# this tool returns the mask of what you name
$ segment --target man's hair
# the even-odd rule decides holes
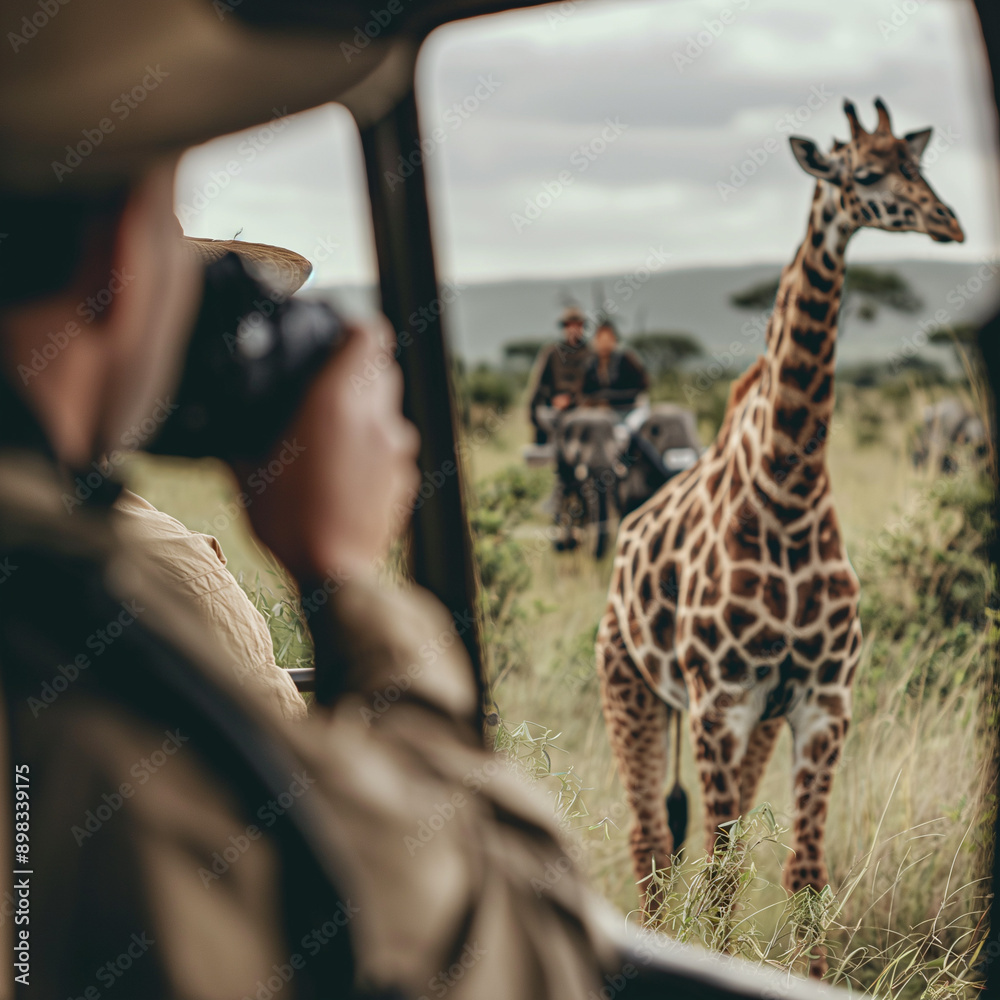
[[[110,270],[116,230],[128,195],[128,188],[120,187],[108,192],[43,197],[0,191],[0,311],[54,295],[70,286],[83,267],[99,266],[105,271]]]
[[[608,330],[618,339],[619,335],[614,323],[609,320],[606,320],[599,323],[595,332],[595,336],[602,330]]]

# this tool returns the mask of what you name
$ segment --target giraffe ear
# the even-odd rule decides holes
[[[792,135],[789,140],[795,158],[804,171],[814,176],[838,184],[839,176],[838,166],[823,153],[819,149],[812,140]]]
[[[919,161],[929,141],[932,134],[932,129],[928,128],[923,130],[908,133],[903,137],[909,148],[909,152],[914,159]]]

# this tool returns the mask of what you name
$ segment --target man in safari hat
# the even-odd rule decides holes
[[[562,339],[545,347],[536,360],[531,381],[529,416],[536,432],[536,444],[545,444],[554,432],[556,419],[560,413],[579,405],[585,372],[593,354],[585,339],[585,316],[579,308],[570,305],[562,313],[559,323],[562,333]]]
[[[356,31],[302,34],[248,28],[224,5],[187,0],[140,5],[123,0],[12,3],[2,14],[20,41],[0,64],[0,659],[9,786],[0,817],[11,875],[2,892],[0,980],[44,997],[276,997],[374,997],[579,998],[597,994],[618,959],[592,921],[583,890],[545,809],[481,746],[473,722],[477,696],[450,618],[428,594],[388,594],[374,588],[372,569],[395,537],[393,511],[415,484],[416,433],[400,414],[400,375],[389,369],[359,395],[350,378],[384,353],[384,325],[355,327],[313,382],[284,433],[301,451],[248,510],[255,530],[306,590],[331,595],[313,621],[322,669],[342,671],[341,698],[291,725],[234,682],[232,655],[185,592],[113,510],[121,487],[99,474],[85,501],[68,507],[60,498],[171,396],[202,287],[199,266],[182,240],[172,210],[175,160],[185,146],[338,96],[361,118],[380,113],[410,80],[414,47],[403,37],[374,41],[348,59],[340,48]]]

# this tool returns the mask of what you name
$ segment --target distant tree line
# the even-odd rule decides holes
[[[900,313],[911,314],[920,310],[924,304],[905,279],[895,271],[877,269],[859,265],[846,268],[840,315],[841,327],[849,318],[856,318],[869,323],[876,318],[880,308],[888,308]],[[769,279],[733,293],[729,297],[730,304],[737,308],[759,311],[771,309],[774,304],[781,275],[773,279]]]
[[[660,332],[645,332],[622,339],[623,345],[635,351],[642,359],[653,376],[658,377],[667,371],[677,367],[690,358],[702,356],[704,352],[701,342],[692,334],[679,331],[664,331]],[[528,338],[507,342],[503,348],[503,355],[506,363],[514,367],[529,367],[534,361],[538,354],[551,340],[539,338]]]

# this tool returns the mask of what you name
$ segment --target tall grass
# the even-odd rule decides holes
[[[780,885],[784,830],[791,824],[791,748],[785,732],[761,788],[762,807],[735,825],[728,845],[710,862],[700,854],[701,830],[691,830],[687,851],[669,871],[659,873],[665,902],[653,923],[676,936],[791,971],[805,972],[811,950],[822,944],[830,962],[829,980],[895,999],[974,996],[982,983],[977,968],[986,931],[994,801],[993,753],[997,727],[995,650],[998,636],[995,583],[986,558],[995,496],[983,467],[964,461],[959,475],[940,479],[913,469],[907,450],[916,406],[874,389],[856,392],[864,406],[845,406],[831,445],[830,461],[850,552],[862,579],[865,640],[855,686],[854,719],[837,777],[826,830],[832,887],[822,895],[809,891],[789,897]],[[521,633],[522,654],[509,662],[494,688],[501,748],[534,755],[538,775],[558,806],[568,800],[563,782],[572,775],[572,810],[563,809],[563,824],[596,888],[636,918],[637,890],[631,879],[627,832],[630,820],[603,730],[593,658],[594,628],[603,608],[609,566],[577,553],[557,557],[538,543],[545,515],[539,511],[507,538],[523,537],[532,582],[513,596],[525,608],[530,627]],[[701,814],[691,752],[685,747],[681,766],[696,818]],[[865,435],[875,426],[880,439],[859,450],[857,428]],[[497,469],[505,444],[486,463]]]
[[[236,579],[258,612],[262,615],[269,629],[276,664],[284,669],[311,667],[315,661],[313,644],[297,591],[291,581],[276,568],[267,584],[263,580],[259,571],[250,582],[242,571],[237,574]]]
[[[865,641],[854,692],[854,720],[834,786],[826,837],[833,891],[824,898],[788,897],[780,886],[783,831],[791,822],[791,747],[783,733],[758,798],[771,805],[743,819],[726,854],[711,865],[702,857],[696,819],[685,854],[664,878],[668,903],[657,919],[669,933],[801,972],[810,949],[825,941],[834,981],[864,987],[884,998],[962,997],[974,994],[984,927],[993,816],[993,744],[998,724],[995,652],[998,635],[996,588],[983,556],[995,499],[989,480],[967,463],[957,477],[937,479],[913,469],[907,445],[919,404],[931,396],[898,380],[889,390],[855,388],[841,393],[828,457],[845,540],[862,579]],[[518,453],[529,431],[517,412],[472,457],[479,484],[473,510],[498,744],[549,791],[566,834],[596,890],[634,916],[638,898],[628,854],[629,815],[604,733],[593,656],[594,631],[604,606],[611,552],[598,564],[583,552],[554,555],[545,531],[549,517],[540,502],[552,484],[546,473],[526,475]],[[245,518],[228,519],[231,481],[201,465],[137,459],[132,469],[134,489],[193,528],[214,532],[271,628],[279,661],[289,666],[307,662],[310,655],[294,598],[246,531]],[[700,816],[699,785],[687,746],[680,762],[694,817]],[[698,410],[706,438],[717,420],[721,391],[707,394]]]

